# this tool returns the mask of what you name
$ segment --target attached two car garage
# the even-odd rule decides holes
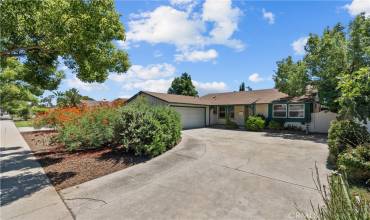
[[[172,107],[179,113],[181,117],[181,121],[183,129],[199,128],[207,126],[206,125],[206,107],[190,106],[170,106]]]

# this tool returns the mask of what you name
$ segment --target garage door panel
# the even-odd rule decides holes
[[[183,129],[196,128],[205,127],[205,108],[201,107],[187,107],[173,106],[174,109],[180,114],[181,118],[182,127]]]

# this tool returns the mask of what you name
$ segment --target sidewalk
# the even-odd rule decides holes
[[[32,154],[29,147],[14,124],[12,120],[0,120],[1,133],[0,140],[0,150],[1,172],[0,176],[1,182],[1,196],[0,219],[36,219],[40,220],[47,219],[73,219],[73,217],[56,191],[49,181],[43,170]]]

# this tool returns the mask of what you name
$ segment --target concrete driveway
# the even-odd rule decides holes
[[[311,174],[316,160],[324,181],[327,172],[325,164],[328,151],[325,139],[314,136],[274,134],[261,132],[251,132],[204,128],[184,131],[182,142],[172,150],[150,161],[61,191],[61,195],[77,219],[229,219],[304,219],[297,211],[296,206],[310,215],[310,199],[316,204],[319,200],[319,195],[315,189]]]

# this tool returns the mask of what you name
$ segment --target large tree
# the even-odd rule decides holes
[[[23,68],[22,78],[18,79],[24,83],[37,87],[42,90],[53,90],[57,88],[64,75],[56,70],[60,60],[77,75],[80,80],[87,82],[102,82],[107,79],[109,72],[125,73],[130,66],[127,53],[116,48],[113,41],[118,40],[125,40],[124,28],[119,19],[119,15],[115,10],[113,0],[96,1],[70,0],[31,0],[25,1],[3,0],[0,4],[0,44],[1,74],[9,67],[10,59],[15,57],[22,62]]]
[[[318,91],[320,103],[326,106],[333,112],[340,112],[348,117],[351,113],[353,117],[361,119],[368,118],[369,116],[365,106],[370,96],[365,88],[368,86],[368,69],[370,66],[370,18],[366,17],[365,14],[360,14],[352,21],[347,30],[340,24],[338,24],[332,28],[326,28],[321,36],[311,33],[305,48],[306,53],[302,61],[294,62],[289,57],[278,63],[277,73],[274,78],[276,87],[282,91],[292,95],[302,94],[302,90],[297,92],[297,82],[287,80],[291,77],[298,76],[298,82],[305,82],[315,87]],[[297,66],[301,62],[302,68],[299,75],[295,70]],[[354,92],[350,91],[350,86],[353,86]]]
[[[57,92],[55,93],[57,106],[60,107],[77,107],[81,102],[83,96],[79,94],[79,91],[75,88],[73,88],[64,92]]]
[[[184,73],[180,76],[182,77],[174,77],[176,78],[172,81],[171,86],[168,90],[168,93],[171,94],[183,95],[190,96],[198,96],[198,93],[195,87],[192,82],[190,74]]]
[[[290,56],[287,58],[277,62],[278,69],[273,77],[275,83],[275,87],[280,91],[288,94],[291,96],[300,96],[305,94],[305,89],[309,82],[309,77],[308,77],[305,63],[301,61],[294,62]]]

